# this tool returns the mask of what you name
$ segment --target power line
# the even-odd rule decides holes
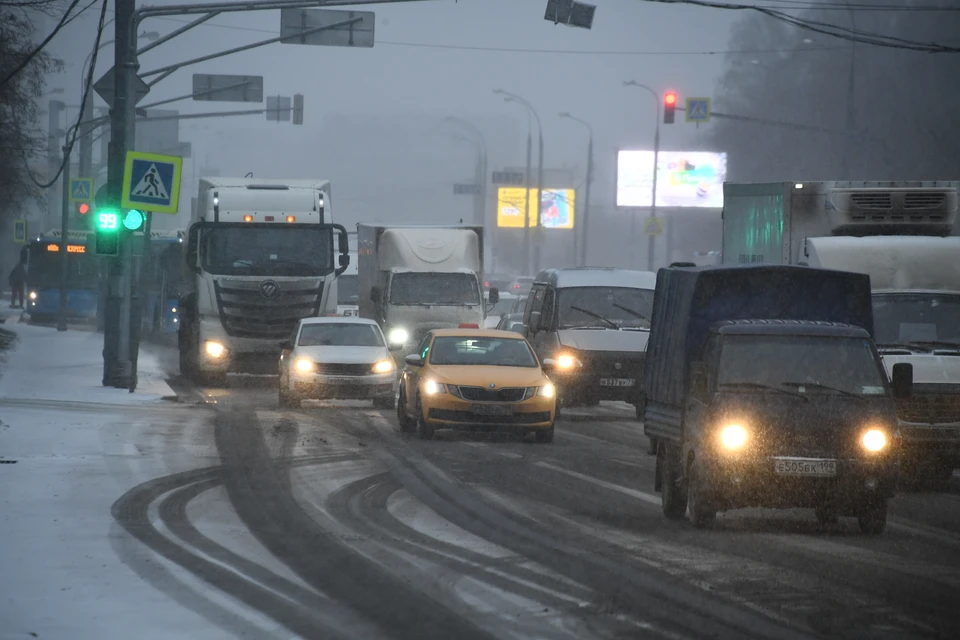
[[[50,34],[31,52],[5,77],[0,82],[0,87],[5,86],[8,82],[28,65],[32,61],[69,21],[70,15],[74,8],[78,5],[80,0],[73,0],[56,26]]]

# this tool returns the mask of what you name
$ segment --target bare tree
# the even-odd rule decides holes
[[[23,70],[0,87],[0,222],[17,213],[29,198],[38,198],[42,195],[28,172],[28,162],[45,150],[45,136],[38,126],[41,108],[40,102],[46,77],[62,69],[62,63],[41,50]],[[33,25],[38,11],[55,11],[59,3],[53,0],[26,0],[15,2],[0,0],[0,77],[4,77],[36,49]]]

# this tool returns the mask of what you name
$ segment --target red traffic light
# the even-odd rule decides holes
[[[663,122],[666,124],[671,124],[675,122],[675,112],[678,100],[677,92],[673,91],[669,91],[664,94],[664,109]]]
[[[80,203],[78,206],[78,210],[79,214],[84,215],[86,215],[90,210],[90,205],[87,203]]]
[[[671,106],[675,105],[677,101],[677,94],[674,92],[667,92],[664,97],[664,101],[666,105]]]

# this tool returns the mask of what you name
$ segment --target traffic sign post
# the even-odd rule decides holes
[[[686,101],[686,122],[699,123],[709,123],[711,116],[711,98],[700,97],[702,98],[688,98]]]
[[[182,163],[182,157],[127,151],[121,199],[121,208],[143,210],[159,213],[176,214],[178,210]]]

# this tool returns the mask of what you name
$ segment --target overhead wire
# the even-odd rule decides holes
[[[30,180],[40,189],[47,189],[58,181],[70,160],[72,151],[80,130],[84,115],[83,105],[87,104],[88,93],[92,90],[94,70],[104,28],[108,4],[108,0],[102,0],[102,4],[90,66],[88,70],[80,108],[76,123],[71,127],[72,133],[65,140],[63,152],[63,159],[56,173],[49,182],[44,183],[38,180],[31,171],[26,153],[21,154]]]
[[[9,81],[23,70],[52,40],[69,21],[71,14],[81,0],[72,0],[58,23],[48,36],[36,47],[28,54],[24,58],[11,72],[0,81],[0,88],[6,85]]]

